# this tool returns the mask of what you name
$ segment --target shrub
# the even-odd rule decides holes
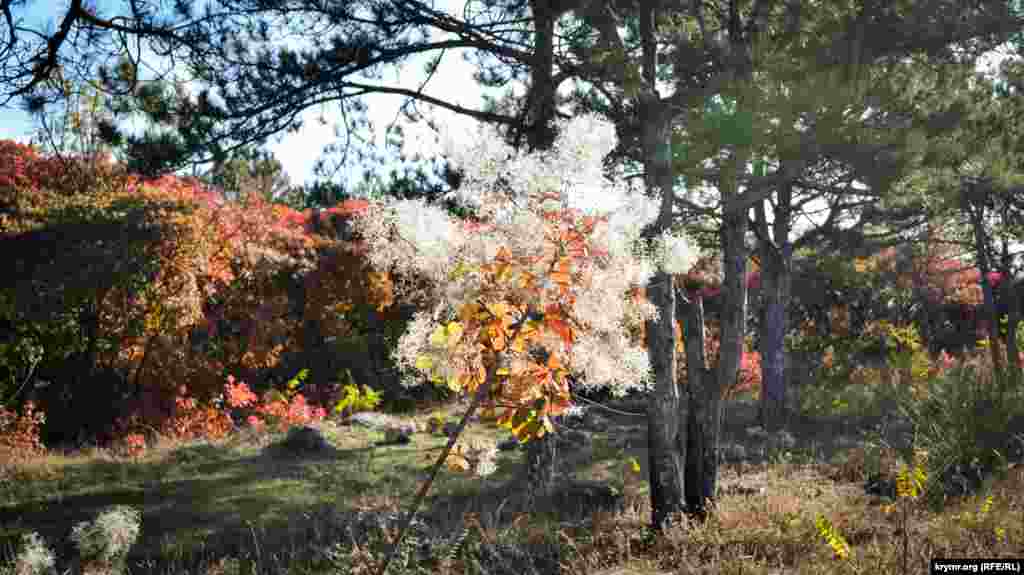
[[[381,402],[381,396],[373,389],[365,385],[361,388],[354,383],[351,383],[351,376],[349,376],[349,382],[342,389],[342,395],[339,401],[334,408],[335,412],[340,414],[342,418],[346,418],[357,412],[374,410]]]
[[[123,559],[139,535],[141,519],[140,514],[136,509],[126,506],[115,506],[103,512],[92,522],[81,522],[73,527],[70,538],[77,546],[84,561],[98,561],[109,564]]]
[[[963,470],[972,469],[979,475],[995,472],[1002,473],[1006,468],[1005,455],[1010,448],[1012,439],[1007,431],[1011,420],[1021,409],[1019,397],[1010,392],[1010,375],[996,376],[981,357],[975,357],[941,375],[915,384],[908,392],[899,396],[899,410],[915,427],[915,447],[928,452],[927,467],[929,479],[926,495],[933,507],[940,507],[947,491],[942,484],[951,480],[951,473],[959,473]]]
[[[29,532],[23,536],[22,545],[13,566],[13,575],[38,575],[55,573],[56,556],[37,532]]]
[[[44,413],[36,410],[35,404],[30,401],[25,404],[20,414],[6,409],[0,405],[0,458],[9,461],[33,456],[43,452],[44,448],[40,438],[40,428],[46,419]]]

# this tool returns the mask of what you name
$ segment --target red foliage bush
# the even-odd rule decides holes
[[[0,405],[0,460],[14,461],[29,458],[40,454],[45,451],[40,438],[40,427],[45,421],[45,414],[36,410],[35,404],[31,401],[26,403],[20,413],[8,410]]]

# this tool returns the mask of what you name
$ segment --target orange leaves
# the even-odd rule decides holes
[[[571,345],[574,339],[572,327],[565,321],[551,314],[545,314],[544,325],[549,329],[557,333],[566,345]]]
[[[487,303],[482,307],[486,310],[482,325],[480,342],[495,352],[501,352],[505,350],[509,342],[510,328],[517,320],[521,312],[517,307],[503,302]],[[519,314],[512,313],[519,310]],[[478,312],[475,317],[480,317]],[[470,317],[471,322],[475,319]]]
[[[549,278],[559,287],[559,292],[563,295],[568,295],[572,281],[571,273],[572,269],[572,262],[567,256],[559,260],[554,270],[549,274]]]
[[[507,247],[500,246],[493,260],[478,266],[480,289],[473,292],[487,295],[454,303],[459,321],[436,326],[430,338],[431,355],[421,355],[416,361],[416,367],[432,374],[437,371],[439,362],[459,372],[452,378],[458,390],[471,393],[486,381],[485,365],[498,365],[491,400],[505,406],[500,416],[492,407],[487,415],[498,416],[498,424],[508,427],[522,440],[540,436],[553,430],[548,418],[567,409],[570,405],[562,356],[569,351],[577,336],[564,305],[558,303],[572,300],[572,287],[581,279],[574,276],[575,261],[589,254],[583,234],[576,230],[567,228],[546,236],[553,244],[546,247],[544,256],[515,257]],[[473,270],[461,263],[451,280],[459,281]],[[545,349],[551,343],[547,334],[554,334],[564,345],[555,350]],[[550,280],[550,287],[538,285],[541,278]],[[466,362],[456,367],[455,356]],[[535,313],[538,307],[545,309],[542,314]]]

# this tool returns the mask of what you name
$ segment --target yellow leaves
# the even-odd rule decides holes
[[[441,325],[437,327],[430,337],[430,344],[436,347],[445,347],[449,349],[456,347],[462,336],[464,331],[462,325],[458,322],[452,322],[446,325]]]
[[[394,296],[392,282],[389,274],[385,272],[367,272],[367,292],[370,302],[375,304],[376,311],[383,311],[389,307],[394,303]]]
[[[493,303],[489,303],[485,304],[486,309],[493,317],[506,325],[511,325],[511,321],[505,321],[508,317],[510,309],[513,309],[511,305],[503,302],[497,302]]]
[[[468,459],[460,452],[453,450],[446,459],[445,464],[450,470],[458,472],[466,472],[470,470],[471,465]]]
[[[430,370],[433,365],[433,361],[431,357],[425,355],[421,355],[417,357],[415,364],[416,369],[426,372]]]
[[[483,476],[493,473],[496,469],[494,458],[496,447],[492,442],[474,438],[460,438],[446,458],[445,464],[448,469],[458,472],[469,472]]]
[[[453,281],[457,281],[469,273],[470,267],[460,261],[453,269],[449,274],[449,279]]]
[[[904,466],[897,475],[896,484],[897,495],[901,498],[908,498],[915,499],[923,492],[926,475],[922,468],[918,464],[911,470]]]
[[[516,285],[519,289],[532,289],[536,284],[536,276],[528,271],[524,271],[519,274],[518,281]]]
[[[850,554],[850,549],[849,545],[835,527],[823,516],[819,516],[815,521],[815,526],[818,531],[825,539],[827,543],[833,550],[836,558],[843,559],[848,559]]]
[[[456,393],[462,390],[463,386],[464,377],[460,375],[459,376],[451,377],[446,379],[446,383],[448,388],[452,391]]]
[[[988,495],[979,510],[979,518],[984,519],[988,514],[991,510],[994,501],[993,496]]]

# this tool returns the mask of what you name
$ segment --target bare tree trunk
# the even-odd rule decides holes
[[[759,421],[766,430],[777,430],[782,426],[786,413],[786,355],[784,347],[784,341],[787,318],[787,296],[784,292],[787,272],[776,262],[772,262],[772,258],[762,256],[763,265],[761,276],[761,287],[764,300],[764,318],[760,343],[761,363],[761,396],[759,408]]]
[[[703,439],[708,444],[705,448],[717,453],[717,442],[721,424],[721,400],[722,390],[734,387],[738,379],[746,328],[747,286],[746,280],[747,264],[747,252],[744,240],[747,227],[747,215],[742,209],[736,209],[737,198],[735,184],[721,186],[724,203],[724,214],[721,234],[724,254],[724,277],[722,294],[721,325],[721,343],[716,385],[709,393],[708,402],[714,404],[714,408],[708,407],[709,435]],[[711,494],[715,493],[717,465],[706,470],[705,491]],[[737,171],[746,165],[746,154],[740,152],[737,156],[733,169]],[[730,179],[723,176],[723,181]]]
[[[650,394],[648,407],[649,473],[653,528],[660,530],[672,525],[675,515],[684,511],[684,467],[686,448],[681,421],[686,421],[687,395],[681,394],[676,378],[675,334],[675,304],[673,277],[660,270],[652,278],[647,288],[647,298],[659,311],[659,320],[646,322],[648,348],[655,379],[654,391]]]
[[[761,289],[764,313],[764,319],[761,326],[761,399],[759,409],[759,421],[766,430],[778,430],[782,425],[786,415],[786,373],[787,355],[784,343],[788,322],[792,261],[792,246],[788,240],[790,229],[791,186],[785,160],[780,167],[784,180],[778,187],[771,236],[765,212],[764,202],[757,202],[755,210],[761,266]]]
[[[715,416],[720,413],[720,395],[714,373],[707,368],[703,345],[705,340],[703,301],[699,295],[695,295],[681,307],[685,310],[684,333],[687,362],[687,376],[686,389],[690,404],[689,416],[686,420],[686,435],[685,498],[688,514],[703,522],[707,516],[707,502],[714,498],[718,464],[716,435],[720,425]]]
[[[649,473],[653,529],[662,530],[671,525],[679,513],[685,511],[684,490],[684,467],[686,451],[685,430],[681,423],[687,421],[688,397],[680,392],[677,380],[677,362],[675,348],[676,296],[673,276],[658,268],[647,286],[647,298],[658,310],[658,320],[646,322],[647,343],[655,381],[654,389],[648,398]],[[640,33],[643,46],[642,66],[643,84],[640,95],[642,145],[646,187],[661,197],[658,219],[644,230],[644,240],[651,241],[672,225],[673,183],[671,136],[671,117],[666,104],[661,101],[655,85],[657,58],[655,39],[655,7],[644,4],[640,14]]]

